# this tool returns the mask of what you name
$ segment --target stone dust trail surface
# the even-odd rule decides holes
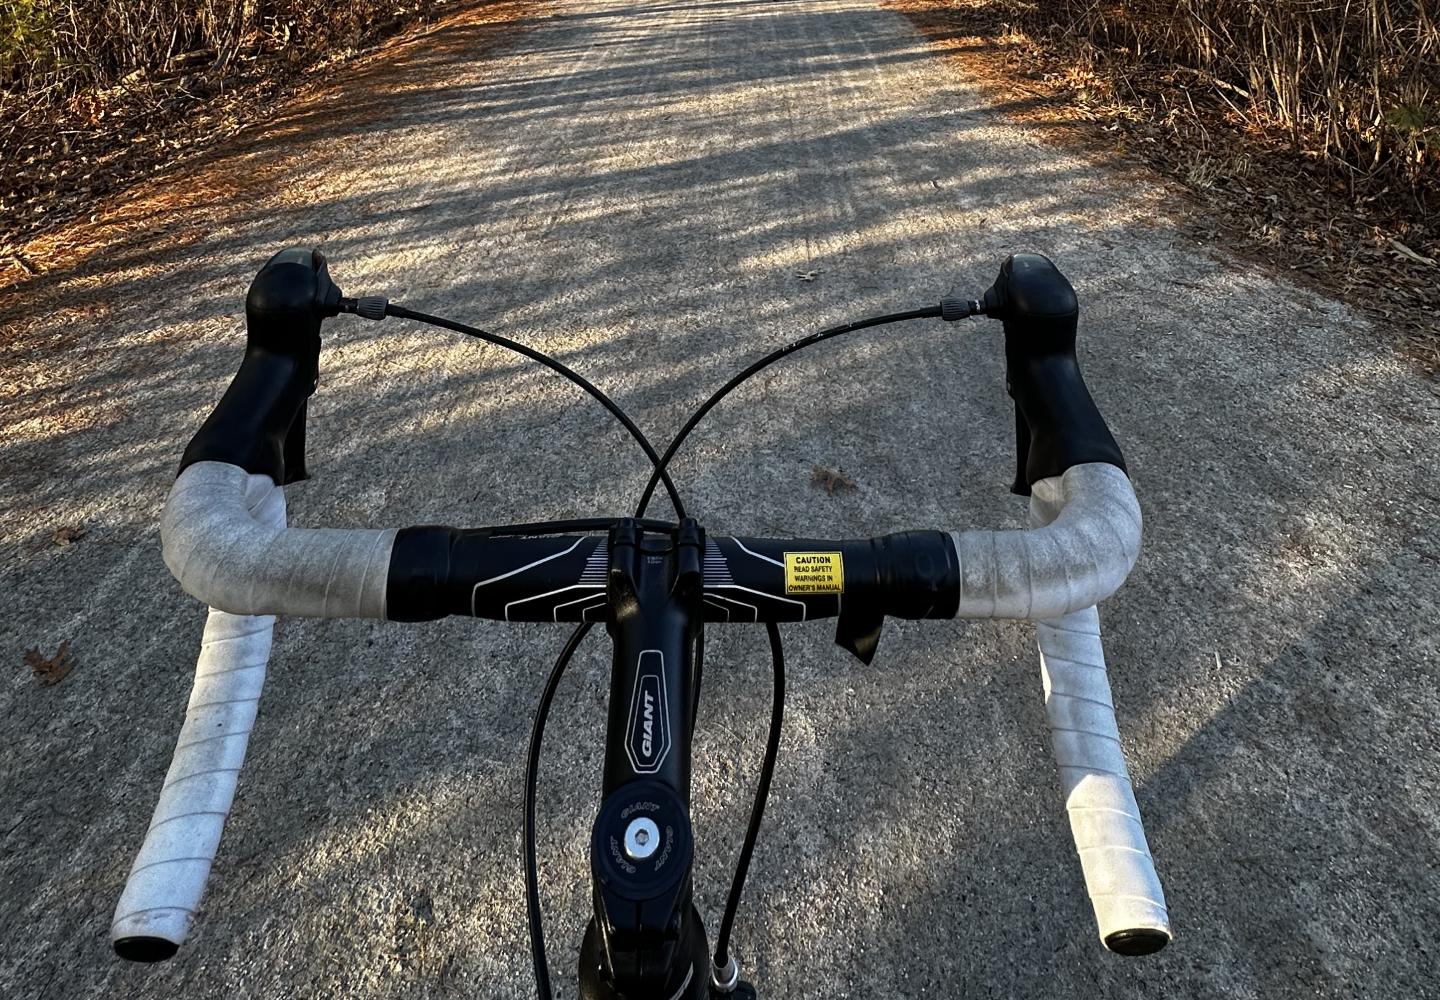
[[[791,693],[781,764],[735,945],[766,997],[1434,997],[1440,894],[1437,632],[1440,594],[1437,398],[1352,310],[1187,241],[1169,220],[1166,191],[1054,147],[982,100],[900,15],[869,0],[568,0],[548,9],[522,8],[501,42],[460,21],[397,50],[225,160],[155,182],[179,200],[124,204],[109,243],[39,277],[6,307],[0,430],[0,747],[0,995],[10,998],[529,996],[519,834],[522,757],[532,710],[563,633],[555,627],[283,621],[242,786],[193,938],[170,964],[136,968],[109,953],[110,912],[151,811],[183,711],[203,616],[162,568],[156,522],[180,452],[238,364],[248,278],[277,247],[321,245],[341,286],[473,321],[553,352],[609,390],[659,442],[730,372],[769,348],[833,322],[981,290],[1011,250],[1051,253],[1078,285],[1085,372],[1129,459],[1147,521],[1146,547],[1130,583],[1102,608],[1121,727],[1179,938],[1148,961],[1106,955],[1096,938],[1045,737],[1033,628],[1016,624],[891,622],[872,668],[847,660],[823,623],[790,629]],[[1013,441],[997,330],[926,323],[859,334],[772,368],[712,416],[674,470],[710,530],[850,537],[911,528],[1020,525],[1024,504],[1006,493]],[[625,511],[644,478],[644,459],[597,407],[550,374],[483,345],[405,325],[331,322],[310,423],[312,480],[288,490],[294,524],[482,523]],[[698,901],[714,928],[743,826],[768,710],[768,655],[755,629],[713,629],[695,755]],[[558,986],[569,993],[588,897],[585,852],[596,800],[609,649],[597,636],[561,685],[542,773],[542,879]],[[38,684],[22,654],[68,641],[73,671],[54,687]],[[828,494],[811,484],[813,465],[844,471],[857,487]]]

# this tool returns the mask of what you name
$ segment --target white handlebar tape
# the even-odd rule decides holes
[[[1172,936],[1164,895],[1154,865],[1122,750],[1104,659],[1097,609],[1092,607],[1037,624],[1046,710],[1072,832],[1103,943],[1112,950],[1125,954],[1142,954],[1161,948]]]
[[[1063,475],[1038,481],[1032,486],[1032,528],[1028,530],[972,530],[951,533],[959,565],[960,597],[956,618],[983,618],[1048,619],[1097,604],[1121,586],[1138,556],[1141,530],[1140,509],[1128,477],[1120,468],[1102,462],[1071,466]],[[1048,515],[1039,520],[1037,509]]]
[[[211,608],[205,625],[194,683],[178,742],[146,838],[134,863],[115,912],[111,930],[112,943],[120,956],[137,961],[155,961],[171,957],[186,937],[198,908],[234,795],[258,707],[272,642],[275,617],[235,615]],[[240,478],[246,522],[273,532],[285,529],[284,496],[267,477],[249,477],[259,482],[244,484],[244,470],[234,469]]]
[[[282,493],[268,476],[249,474],[240,467],[220,462],[198,462],[186,468],[176,480],[161,518],[164,561],[186,592],[212,606],[235,614],[343,618],[383,618],[389,561],[396,530],[288,528],[263,516],[264,508]]]
[[[316,617],[382,617],[394,530],[287,529],[282,491],[270,479],[222,462],[197,462],[177,478],[163,515],[164,560],[186,591],[212,606],[184,727],[149,831],[117,909],[111,936],[120,955],[144,961],[169,957],[184,939],[198,906],[233,795],[255,713],[277,613]],[[957,618],[1024,618],[1038,621],[1047,709],[1072,827],[1103,942],[1124,954],[1153,951],[1170,938],[1168,917],[1118,740],[1095,606],[1121,586],[1139,553],[1141,513],[1127,474],[1112,465],[1093,462],[1033,484],[1030,531],[953,531],[961,589]]]
[[[198,908],[238,781],[265,676],[276,613],[325,617],[382,617],[393,531],[287,529],[283,491],[269,478],[226,463],[204,462],[187,467],[174,484],[161,521],[165,562],[187,592],[211,605],[185,720],[152,821],[116,909],[111,934],[116,951],[128,960],[155,961],[171,957],[185,939]]]
[[[1036,483],[1032,494],[1030,535],[1065,532],[1062,544],[1090,554],[1088,571],[1072,578],[1059,574],[1051,587],[1065,594],[1064,600],[1038,600],[1035,607],[1061,614],[1036,614],[1042,674],[1052,746],[1060,772],[1070,824],[1104,946],[1122,954],[1143,954],[1157,950],[1172,938],[1168,914],[1123,755],[1104,658],[1096,601],[1119,588],[1139,552],[1140,512],[1127,478],[1112,466],[1076,466],[1061,477]]]
[[[1155,951],[1171,938],[1168,916],[1122,753],[1101,643],[1096,604],[1120,588],[1138,556],[1142,525],[1141,512],[1128,476],[1116,466],[1091,462],[1032,484],[1030,530],[952,532],[960,569],[961,591],[957,617],[1030,619],[1037,622],[1048,717],[1072,829],[1102,939],[1109,949],[1129,955]]]
[[[145,841],[134,863],[114,915],[110,936],[118,954],[133,961],[155,961],[171,957],[186,937],[198,908],[234,795],[265,676],[275,618],[238,616],[211,609],[207,618],[193,689],[177,745]]]

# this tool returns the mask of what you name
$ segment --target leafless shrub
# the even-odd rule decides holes
[[[1099,59],[1118,50],[1130,59],[1194,74],[1198,85],[1212,89],[1253,126],[1282,133],[1295,148],[1341,164],[1360,174],[1396,176],[1417,187],[1434,183],[1440,171],[1440,33],[1438,0],[1124,0],[1048,0],[1016,4],[1026,26],[1093,44]]]
[[[336,43],[351,45],[371,31],[379,30],[425,4],[392,0],[186,0],[7,0],[0,8],[0,82],[10,94],[49,92],[65,97],[85,87],[108,86],[133,76],[165,72],[179,63],[223,66],[238,55],[289,48],[305,54]]]
[[[14,269],[33,277],[34,264],[17,250],[31,235],[83,215],[89,206],[145,172],[263,116],[269,103],[326,65],[457,3],[449,0],[0,0],[0,191],[0,281]]]

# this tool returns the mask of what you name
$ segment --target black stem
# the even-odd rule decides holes
[[[875,317],[821,331],[772,352],[733,377],[692,415],[661,457],[625,412],[593,384],[557,360],[513,340],[471,326],[387,303],[384,315],[418,321],[480,339],[512,351],[548,367],[586,391],[618,419],[650,459],[653,469],[634,516],[642,519],[657,485],[663,482],[678,518],[685,517],[684,505],[667,471],[670,460],[703,417],[739,384],[785,356],[835,336],[888,323],[943,315],[938,306]],[[539,760],[545,725],[557,688],[574,653],[594,623],[583,622],[571,634],[550,673],[537,708],[526,763],[523,836],[527,918],[539,1000],[552,1000],[553,992],[545,949],[539,894],[535,823]],[[776,623],[766,623],[772,654],[774,678],[771,721],[754,803],[720,928],[715,957],[717,968],[727,965],[729,940],[760,829],[778,754],[783,718],[785,684],[783,647]],[[604,530],[614,525],[614,519],[588,518],[494,526],[485,530],[492,535],[519,535]],[[697,635],[696,666],[697,703],[703,660],[703,621]],[[641,522],[647,530],[672,530],[672,523],[647,519]]]

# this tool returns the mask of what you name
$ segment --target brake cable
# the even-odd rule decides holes
[[[783,644],[775,623],[767,623],[774,677],[771,719],[755,797],[722,919],[713,958],[713,973],[733,985],[738,978],[738,965],[733,967],[729,949],[730,937],[761,824],[780,744],[785,686]],[[742,383],[783,358],[820,342],[851,332],[907,320],[938,317],[950,322],[984,312],[980,302],[947,296],[940,305],[878,316],[822,330],[773,351],[738,373],[704,402],[686,422],[672,440],[655,468],[637,507],[637,516],[643,515],[657,485],[668,473],[669,463],[692,431],[713,408]]]
[[[952,321],[983,312],[982,304],[946,296],[941,305],[878,316],[819,331],[769,353],[734,376],[695,411],[660,456],[630,417],[601,390],[560,362],[538,350],[478,328],[396,305],[382,298],[341,299],[340,310],[378,321],[388,316],[410,319],[484,340],[538,362],[575,383],[602,404],[625,427],[651,461],[653,471],[639,501],[635,515],[643,526],[663,531],[669,523],[642,519],[657,485],[663,483],[678,518],[685,517],[684,506],[668,472],[669,463],[702,418],[740,384],[781,359],[806,347],[847,333],[906,320],[937,317]],[[535,820],[539,762],[544,729],[556,690],[573,655],[593,623],[584,621],[571,633],[552,668],[537,708],[527,754],[524,796],[524,859],[527,913],[537,994],[541,1000],[552,1000],[553,992],[545,951],[543,923],[539,899]],[[765,623],[772,656],[773,685],[771,718],[754,800],[719,931],[713,960],[715,973],[730,971],[729,941],[766,806],[782,734],[785,686],[783,643],[776,623]],[[499,526],[483,529],[494,535],[552,534],[567,531],[603,530],[615,524],[615,519],[591,518]],[[696,671],[703,669],[703,620],[697,636]]]
[[[710,410],[741,384],[765,368],[789,355],[820,342],[848,333],[864,329],[912,319],[941,317],[950,318],[945,305],[878,316],[823,330],[786,345],[768,354],[733,377],[702,404],[676,434],[657,463],[638,504],[636,517],[644,515],[658,481],[667,481],[669,463],[688,436]]]
[[[705,401],[686,422],[660,458],[654,460],[654,470],[636,509],[636,516],[642,518],[658,482],[664,482],[673,495],[667,467],[687,437],[710,410],[747,379],[785,357],[817,343],[854,331],[915,319],[940,317],[952,321],[982,312],[980,303],[947,297],[940,306],[882,315],[822,330],[769,353],[737,374]],[[777,625],[766,622],[772,657],[773,684],[771,718],[754,800],[722,919],[712,962],[714,973],[724,973],[730,968],[729,941],[763,818],[782,734],[785,685],[783,645]],[[543,928],[539,911],[538,880],[530,875],[536,868],[536,848],[532,823],[524,839],[527,880],[527,912],[530,923],[534,966],[539,1000],[551,1000],[553,994],[543,943]],[[538,708],[527,766],[527,804],[533,801],[543,729],[553,695],[575,648],[591,626],[583,622],[572,634],[555,665]],[[702,669],[703,622],[697,648],[696,669]]]
[[[409,319],[473,337],[501,347],[535,361],[568,379],[600,402],[625,428],[640,447],[653,466],[657,467],[678,518],[685,517],[684,506],[679,494],[649,440],[627,414],[602,391],[572,369],[545,353],[500,335],[494,334],[479,328],[407,308],[390,302],[382,297],[341,298],[338,310],[374,320],[381,320],[387,317]],[[654,476],[646,492],[647,500],[654,488]]]
[[[783,721],[785,693],[785,673],[783,647],[778,627],[774,622],[767,622],[766,627],[772,654],[773,687],[770,725],[750,817],[735,870],[717,938],[713,961],[715,973],[727,974],[727,979],[738,979],[738,964],[732,977],[728,975],[732,960],[728,952],[729,940],[758,836],[778,754]]]
[[[409,319],[470,336],[509,350],[541,364],[571,381],[601,403],[627,430],[662,478],[678,520],[686,515],[682,499],[649,440],[627,414],[599,388],[561,362],[539,350],[482,329],[394,304],[382,297],[341,298],[338,311],[377,321],[390,317]],[[535,816],[540,746],[551,702],[570,659],[593,623],[581,623],[569,637],[551,671],[536,712],[531,742],[527,753],[524,798],[524,859],[527,915],[537,992],[541,1000],[551,1000],[552,994],[539,900]],[[607,530],[617,522],[612,518],[585,518],[495,526],[483,530],[493,536],[554,534],[569,531]],[[641,519],[642,526],[652,530],[667,530],[673,527],[669,522]],[[653,492],[655,479],[653,475],[646,495]]]
[[[552,990],[544,944],[544,934],[539,899],[535,820],[540,750],[549,710],[560,681],[578,645],[592,627],[593,622],[582,622],[570,635],[551,670],[536,711],[527,755],[524,794],[524,824],[523,837],[525,844],[524,861],[527,911],[533,964],[539,997],[543,1000],[551,1000]]]

